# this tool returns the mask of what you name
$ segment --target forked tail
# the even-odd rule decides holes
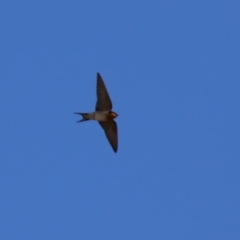
[[[80,113],[76,112],[74,113],[82,116],[82,119],[76,122],[81,122],[90,120],[88,115],[90,114],[86,113]]]

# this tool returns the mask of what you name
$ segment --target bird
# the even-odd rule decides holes
[[[97,100],[95,108],[95,111],[90,113],[74,112],[74,114],[82,115],[82,119],[76,122],[78,123],[90,120],[94,120],[98,121],[98,122],[104,131],[107,138],[114,152],[116,153],[118,149],[118,129],[117,124],[114,120],[118,115],[116,112],[112,111],[113,105],[110,97],[102,77],[101,77],[100,73],[97,73]]]

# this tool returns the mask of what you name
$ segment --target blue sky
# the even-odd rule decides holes
[[[1,78],[0,97],[1,140],[0,157],[0,239],[9,240],[15,239],[22,240],[101,239],[130,240],[162,239],[166,240],[231,239],[240,239],[240,194],[239,190],[240,148],[240,115],[239,111],[240,101],[240,40],[239,1],[93,1],[2,1],[0,5],[0,74]],[[96,122],[75,123],[79,118],[73,111],[86,112],[94,110],[96,99],[96,72],[101,73],[113,102],[113,110],[119,114],[117,120],[119,131],[119,152],[115,154],[108,143],[102,130]]]

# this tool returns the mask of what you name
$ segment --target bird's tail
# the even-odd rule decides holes
[[[81,122],[90,120],[89,115],[88,113],[82,113],[76,112],[73,114],[77,114],[82,116],[82,119],[76,122]]]

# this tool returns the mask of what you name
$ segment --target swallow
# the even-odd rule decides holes
[[[98,72],[97,75],[97,100],[95,108],[95,111],[90,113],[85,113],[75,112],[75,114],[78,114],[82,116],[82,119],[79,120],[78,123],[90,120],[94,120],[98,121],[98,122],[103,129],[108,140],[114,152],[117,152],[118,148],[118,132],[117,123],[113,120],[119,115],[115,112],[111,111],[113,106],[112,107],[112,102],[107,90],[107,89],[101,76]]]

